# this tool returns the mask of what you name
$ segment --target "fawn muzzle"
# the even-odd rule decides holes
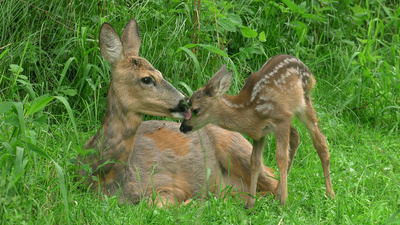
[[[192,131],[193,130],[193,126],[188,125],[188,121],[192,118],[191,110],[189,109],[187,109],[184,114],[184,119],[180,127],[180,131],[184,133],[187,133]]]
[[[187,122],[187,120],[184,120],[181,125],[180,127],[180,131],[183,133],[188,133],[192,131],[193,129],[193,127],[186,124]]]

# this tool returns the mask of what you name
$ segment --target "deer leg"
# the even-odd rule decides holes
[[[260,138],[262,139],[257,140],[253,140],[253,148],[251,158],[251,171],[250,188],[249,192],[250,194],[249,201],[248,199],[247,206],[248,208],[252,208],[254,206],[258,179],[260,173],[262,169],[263,163],[263,152],[265,141],[265,137]]]
[[[326,189],[326,196],[333,198],[335,197],[334,189],[333,191],[330,175],[330,170],[329,166],[330,162],[330,156],[328,147],[325,136],[322,133],[318,125],[318,120],[315,111],[310,102],[308,102],[305,112],[298,118],[303,122],[307,128],[310,134],[313,141],[314,148],[315,148],[318,154],[322,164],[325,179]]]
[[[243,178],[244,184],[238,185],[234,185],[237,189],[241,190],[246,186],[245,190],[249,191],[251,179],[251,157],[253,146],[248,142],[244,139],[245,138],[236,132],[231,139],[233,143],[227,144],[220,140],[216,146],[216,153],[215,151],[216,158],[219,163],[226,171],[230,171],[230,177],[237,177],[237,179]],[[272,169],[267,167],[262,164],[262,168],[258,178],[257,191],[261,191],[267,193],[271,193],[275,194],[276,188],[278,184],[278,181],[275,176]],[[225,147],[229,145],[231,147]]]
[[[287,125],[283,124],[278,127],[277,128],[275,132],[276,144],[276,158],[280,176],[280,181],[278,185],[277,192],[277,198],[279,198],[281,202],[281,204],[282,208],[285,204],[287,196],[287,182],[289,163],[289,158],[288,153],[289,145],[290,125]]]
[[[289,157],[288,168],[287,172],[289,173],[290,169],[294,159],[294,157],[296,153],[297,149],[299,145],[299,135],[298,133],[292,125],[291,124],[290,130],[290,134],[289,151]]]

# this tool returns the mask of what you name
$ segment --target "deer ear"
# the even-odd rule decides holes
[[[127,24],[123,30],[121,35],[121,39],[124,53],[125,57],[133,57],[131,56],[138,57],[139,55],[139,51],[141,44],[141,40],[138,25],[135,19],[133,17]]]
[[[233,73],[232,71],[227,71],[226,67],[227,66],[223,65],[208,82],[205,86],[205,90],[207,94],[211,97],[215,96],[219,96],[225,94],[229,88],[231,84]]]
[[[104,23],[101,27],[100,29],[99,40],[99,44],[102,55],[106,60],[112,64],[116,64],[115,63],[123,58],[122,45],[121,41],[118,35],[112,26],[108,23]]]

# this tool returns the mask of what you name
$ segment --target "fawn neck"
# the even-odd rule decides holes
[[[217,119],[216,124],[226,129],[236,131],[240,133],[246,133],[247,127],[246,127],[249,123],[245,122],[247,119],[252,117],[252,110],[248,107],[248,103],[241,101],[241,97],[240,94],[235,96],[224,94],[220,99],[218,106],[217,114],[219,118]]]

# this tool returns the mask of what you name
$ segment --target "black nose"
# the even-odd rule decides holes
[[[188,109],[187,105],[186,101],[187,103],[187,99],[186,97],[183,99],[181,99],[176,107],[172,109],[169,109],[169,111],[173,113],[174,112],[184,112]]]
[[[181,124],[180,129],[180,131],[184,133],[188,133],[188,132],[192,131],[193,127],[185,125],[185,121]]]
[[[185,98],[180,100],[177,109],[178,107],[179,112],[184,112],[188,109],[187,104],[187,99],[185,96]]]

